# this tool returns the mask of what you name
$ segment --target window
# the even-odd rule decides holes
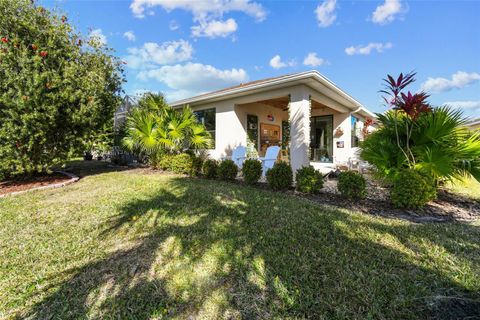
[[[333,116],[320,116],[318,117],[312,117],[311,120],[310,145],[310,161],[330,163],[333,162]]]
[[[216,120],[216,112],[215,108],[211,108],[211,109],[200,110],[198,111],[194,111],[195,116],[196,116],[198,121],[203,124],[208,132],[210,133],[213,140],[213,148],[215,148],[215,142]]]
[[[351,116],[351,125],[352,129],[351,134],[351,147],[357,147],[359,146],[360,136],[360,130],[359,119],[353,116]]]

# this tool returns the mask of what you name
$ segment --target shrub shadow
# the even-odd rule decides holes
[[[185,178],[172,178],[171,183],[143,198],[127,203],[105,227],[102,236],[108,238],[120,232],[143,232],[144,236],[129,247],[118,250],[77,270],[63,271],[73,274],[59,288],[33,307],[27,317],[34,319],[59,318],[130,318],[134,319],[167,318],[194,319],[335,318],[424,318],[447,319],[474,317],[480,314],[480,297],[474,288],[463,285],[448,272],[449,267],[436,265],[434,252],[444,251],[450,258],[472,269],[480,267],[479,227],[451,224],[448,236],[440,237],[434,233],[431,225],[415,225],[403,222],[393,223],[351,214],[342,210],[323,207],[282,194],[224,183]],[[433,261],[431,267],[424,259]],[[438,233],[445,230],[438,226]]]

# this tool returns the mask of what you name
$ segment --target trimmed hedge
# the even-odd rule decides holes
[[[221,161],[217,169],[218,177],[223,180],[235,180],[236,177],[238,173],[238,168],[234,162],[233,160],[225,160]]]
[[[351,171],[340,172],[339,176],[338,183],[337,187],[341,194],[346,197],[350,199],[361,199],[365,198],[367,194],[366,187],[366,181],[364,177],[360,174],[356,172]]]
[[[218,163],[216,160],[210,159],[206,159],[208,160],[205,160],[202,167],[202,171],[204,176],[209,179],[213,179],[217,178]]]
[[[182,174],[194,175],[195,174],[194,163],[194,157],[188,154],[182,153],[183,154],[179,154],[172,157],[172,161],[170,166],[171,170],[175,173]]]
[[[274,164],[273,168],[267,171],[266,176],[268,185],[275,190],[287,190],[292,186],[293,182],[293,173],[290,165],[285,162],[281,161]]]
[[[435,185],[433,180],[413,169],[408,169],[400,171],[395,177],[390,195],[392,203],[397,207],[402,208],[420,208],[430,201],[436,198],[437,194]]]
[[[156,166],[157,167],[165,171],[170,171],[179,174],[186,174],[191,176],[199,174],[202,166],[203,162],[200,158],[190,154],[184,153],[174,155],[163,155]]]
[[[262,175],[262,162],[255,159],[248,159],[244,161],[243,165],[242,170],[244,181],[248,184],[254,184],[258,182]]]
[[[301,192],[310,193],[318,193],[324,185],[323,176],[319,171],[315,170],[313,166],[307,166],[301,168],[297,170],[296,175],[296,189]]]

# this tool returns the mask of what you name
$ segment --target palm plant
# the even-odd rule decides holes
[[[210,134],[203,125],[198,122],[194,114],[190,108],[186,107],[181,110],[175,110],[164,102],[163,99],[157,99],[151,96],[147,96],[138,109],[133,110],[127,119],[126,128],[126,136],[122,142],[123,146],[128,150],[138,155],[145,156],[151,162],[157,162],[163,154],[176,154],[190,150],[206,149],[211,145],[212,141]]]
[[[379,128],[368,136],[362,144],[362,158],[374,165],[380,175],[388,180],[392,179],[398,171],[404,168],[411,168],[416,169],[427,174],[437,182],[444,180],[451,180],[471,175],[480,182],[480,134],[471,132],[463,126],[465,122],[460,111],[447,107],[438,107],[424,113],[419,114],[414,121],[404,114],[390,111],[382,115],[378,115]],[[404,152],[408,143],[411,154],[409,161]]]

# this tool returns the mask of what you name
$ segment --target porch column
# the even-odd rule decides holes
[[[298,90],[291,92],[289,108],[290,134],[290,159],[291,165],[294,175],[295,175],[297,169],[309,165],[310,126],[310,99],[306,88],[299,88]]]

